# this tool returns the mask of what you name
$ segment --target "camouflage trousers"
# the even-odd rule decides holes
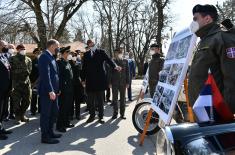
[[[13,89],[12,95],[12,99],[14,112],[16,116],[17,117],[24,116],[26,111],[28,108],[29,107],[32,95],[32,93],[31,86],[29,85],[21,85],[23,86],[18,86]]]

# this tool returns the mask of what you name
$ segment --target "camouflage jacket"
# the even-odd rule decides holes
[[[13,88],[17,86],[22,84],[26,84],[30,85],[30,80],[29,76],[31,72],[32,68],[32,62],[30,58],[29,57],[18,54],[9,59],[9,60],[11,67],[12,82]]]

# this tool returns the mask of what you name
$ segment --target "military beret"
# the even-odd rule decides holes
[[[93,41],[89,39],[88,41],[87,39],[87,45],[88,45],[93,42]]]
[[[161,44],[155,43],[151,45],[150,44],[150,48],[155,48],[153,47],[160,48],[163,46]]]
[[[216,7],[213,5],[208,5],[210,4],[202,5],[199,4],[195,5],[192,11],[193,14],[198,13],[202,13],[211,14],[212,13],[218,15]]]
[[[66,52],[69,53],[70,52],[70,48],[72,47],[68,46],[66,47],[61,47],[60,50],[61,55],[62,54]]]
[[[16,49],[18,50],[21,49],[25,50],[25,46],[22,44],[18,44],[20,45],[17,45]]]
[[[34,54],[41,51],[41,48],[36,48],[33,50],[33,54]]]

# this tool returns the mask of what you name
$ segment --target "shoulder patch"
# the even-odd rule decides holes
[[[226,54],[228,58],[235,58],[235,47],[231,47],[226,49]]]

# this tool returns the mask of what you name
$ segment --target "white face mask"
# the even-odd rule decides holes
[[[68,55],[67,60],[72,60],[72,55]]]
[[[72,57],[73,62],[74,61],[77,61],[77,57]]]
[[[26,55],[26,50],[21,50],[19,53],[19,54],[24,55]]]
[[[123,57],[123,54],[119,54],[118,57],[120,59],[124,58]]]
[[[14,49],[8,49],[8,51],[10,54],[14,54],[15,50],[14,52]]]
[[[91,51],[95,51],[97,47],[96,46],[95,44],[92,48],[91,46]]]
[[[199,23],[196,21],[192,21],[192,23],[190,25],[190,31],[193,33],[195,33],[199,30],[200,26],[199,28]]]
[[[81,60],[81,58],[79,54],[77,57],[78,60]]]
[[[150,50],[150,55],[154,55],[155,53],[155,51],[154,50]]]

